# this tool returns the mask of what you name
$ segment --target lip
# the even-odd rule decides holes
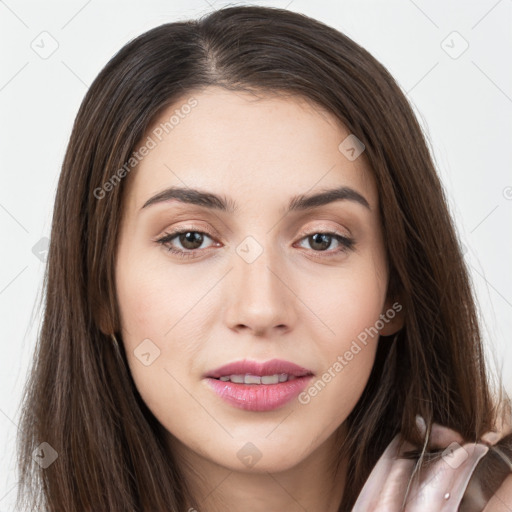
[[[224,376],[238,374],[247,374],[263,376],[264,375],[272,375],[281,373],[285,373],[299,377],[310,375],[314,373],[308,369],[285,360],[275,359],[264,362],[259,362],[245,359],[233,362],[218,368],[204,375],[205,378],[212,378],[216,379]]]
[[[232,406],[249,411],[261,412],[274,410],[283,406],[302,392],[306,387],[314,375],[310,370],[290,362],[282,360],[275,359],[262,363],[246,360],[231,363],[216,369],[204,376],[207,383],[212,390],[225,401]],[[236,374],[267,375],[275,375],[273,374],[285,373],[296,376],[293,380],[275,384],[240,384],[227,381],[216,380],[223,376]]]

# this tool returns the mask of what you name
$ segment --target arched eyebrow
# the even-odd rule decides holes
[[[154,204],[175,200],[184,203],[192,204],[215,210],[233,214],[239,210],[238,206],[235,201],[227,197],[191,188],[175,187],[170,187],[158,193],[147,200],[144,204],[141,209],[146,208]],[[336,201],[345,200],[354,202],[363,206],[369,210],[371,210],[370,206],[365,197],[355,190],[346,186],[342,186],[334,189],[329,189],[309,195],[303,194],[292,197],[284,213],[310,210]]]

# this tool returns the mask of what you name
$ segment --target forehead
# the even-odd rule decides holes
[[[206,190],[233,198],[237,206],[261,205],[261,200],[282,205],[291,196],[342,185],[352,187],[365,195],[373,210],[377,202],[377,191],[364,151],[356,159],[349,159],[345,150],[347,137],[353,137],[343,124],[333,115],[314,103],[297,96],[282,96],[264,93],[234,92],[218,87],[209,87],[182,96],[160,114],[150,126],[138,147],[150,147],[130,175],[125,193],[132,208],[139,210],[150,196],[171,186],[189,187]]]

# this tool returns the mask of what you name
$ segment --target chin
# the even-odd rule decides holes
[[[311,443],[304,442],[300,444],[285,442],[281,440],[277,440],[273,442],[268,439],[260,438],[256,436],[250,441],[251,437],[249,435],[244,442],[235,442],[233,447],[226,447],[223,451],[219,458],[215,458],[219,464],[233,471],[244,473],[256,474],[261,473],[276,473],[286,471],[300,464],[309,455],[302,450]],[[234,453],[234,457],[226,458],[226,453]]]

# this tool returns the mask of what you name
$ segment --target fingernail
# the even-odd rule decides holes
[[[426,431],[426,425],[424,420],[422,416],[418,415],[416,415],[416,424],[422,436],[423,435],[424,435]]]

